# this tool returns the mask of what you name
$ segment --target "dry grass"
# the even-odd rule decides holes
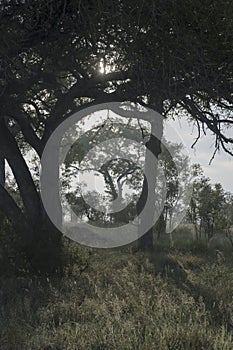
[[[223,263],[215,262],[212,252],[197,255],[176,247],[167,254],[163,248],[157,249],[153,257],[118,250],[108,251],[89,251],[72,245],[66,255],[71,259],[67,261],[66,275],[61,279],[42,280],[37,277],[24,277],[19,283],[19,278],[2,279],[2,302],[0,318],[1,335],[0,340],[0,350],[74,349],[83,350],[119,349],[158,350],[220,349],[227,350],[233,349],[233,302],[232,298],[233,282],[233,263],[229,255]]]

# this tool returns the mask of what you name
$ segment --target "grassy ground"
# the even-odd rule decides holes
[[[216,258],[214,249],[209,250],[202,245],[184,244],[176,243],[172,249],[158,244],[152,257],[139,253],[132,254],[129,249],[108,251],[90,250],[69,243],[66,249],[67,260],[65,277],[61,278],[44,279],[36,277],[30,278],[26,275],[1,278],[0,343],[0,350],[30,350],[48,349],[109,350],[117,349],[159,350],[220,349],[233,350],[233,264],[232,253],[226,252]]]

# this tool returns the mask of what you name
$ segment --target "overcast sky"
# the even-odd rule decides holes
[[[214,136],[210,132],[205,136],[204,134],[195,146],[195,149],[190,148],[193,143],[197,134],[197,130],[190,125],[188,123],[184,117],[181,121],[169,121],[169,123],[177,132],[183,140],[187,151],[193,163],[199,163],[202,167],[204,171],[204,175],[210,178],[213,183],[218,182],[222,184],[223,188],[227,191],[233,192],[233,157],[223,151],[218,152],[210,166],[209,162],[214,151]],[[169,138],[171,139],[173,135],[169,134]],[[232,131],[233,134],[233,128]]]

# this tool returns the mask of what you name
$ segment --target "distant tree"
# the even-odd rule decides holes
[[[200,181],[194,183],[192,199],[190,205],[188,212],[188,216],[191,222],[195,225],[196,235],[197,238],[204,238],[208,239],[212,238],[215,233],[223,232],[227,229],[228,221],[226,217],[226,195],[221,185],[222,184],[211,184],[208,178],[203,177]]]
[[[142,144],[143,140],[143,136],[139,127],[137,127],[128,120],[126,124],[115,121],[109,120],[102,125],[95,127],[91,130],[83,134],[73,145],[65,160],[65,165],[63,177],[67,192],[65,195],[76,209],[75,211],[77,215],[82,216],[84,212],[81,210],[85,208],[88,220],[95,221],[97,220],[99,224],[104,223],[113,223],[115,224],[126,223],[134,219],[137,214],[135,204],[137,197],[140,192],[143,178],[142,171],[140,167],[143,163],[142,154],[140,154],[134,149],[126,149],[123,141],[116,145],[113,143],[108,145],[108,147],[98,152],[98,148],[94,159],[85,160],[84,155],[95,146],[108,140],[113,138],[117,135],[118,138],[127,138]],[[97,214],[96,210],[87,205],[81,194],[81,188],[77,188],[76,195],[77,201],[73,193],[73,188],[69,186],[71,177],[92,171],[102,177],[104,186],[102,190],[102,194],[96,197],[96,202],[103,201],[105,208],[111,207],[111,202],[115,201],[122,202],[122,210],[106,215]],[[103,162],[103,156],[109,156],[114,153],[117,148],[125,153],[126,158],[130,156],[132,160],[126,159],[115,159],[114,157],[106,162]],[[123,193],[127,186],[127,191],[132,203],[126,205],[127,193]],[[90,194],[93,200],[94,193]]]
[[[225,202],[224,215],[226,227],[225,228],[226,236],[229,240],[233,249],[233,194],[228,192],[225,195]]]
[[[158,183],[157,196],[161,194],[160,202],[164,201],[163,209],[154,227],[156,235],[158,239],[165,233],[170,233],[170,237],[172,240],[172,232],[177,225],[183,220],[181,216],[186,217],[187,207],[192,199],[191,195],[192,193],[192,184],[195,183],[202,173],[202,170],[199,164],[191,164],[189,157],[184,154],[182,145],[165,141],[168,146],[169,144],[169,149],[163,145],[161,154],[159,156],[159,164],[161,168],[161,179],[158,177],[157,185]]]

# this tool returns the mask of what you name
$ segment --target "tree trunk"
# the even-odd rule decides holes
[[[0,185],[3,187],[5,187],[5,161],[4,157],[1,157],[0,155]]]
[[[63,262],[62,253],[63,253],[61,237],[61,232],[50,222],[49,218],[45,218],[41,221],[41,225],[34,229],[33,234],[33,240],[28,248],[30,249],[26,252],[29,260],[30,266],[33,273],[47,274],[62,273]]]
[[[153,235],[154,217],[156,209],[156,180],[158,169],[158,164],[157,159],[161,151],[161,141],[163,129],[163,123],[162,118],[156,118],[156,120],[151,121],[151,135],[149,140],[146,144],[145,167],[145,173],[142,192],[137,204],[137,212],[140,221],[138,235],[139,233],[139,239],[138,246],[139,250],[146,251],[153,251]],[[157,134],[158,138],[153,135]],[[143,212],[143,208],[145,209]]]
[[[159,217],[156,224],[156,230],[157,238],[158,240],[162,237],[160,236],[165,233],[166,227],[166,219],[164,217],[164,212],[162,212]]]
[[[1,149],[0,152],[0,156],[6,158],[16,180],[18,186],[25,210],[25,212],[32,227],[36,226],[41,213],[40,210],[40,197],[37,191],[29,170],[25,161],[23,157],[13,136],[6,126],[3,121],[0,125],[0,145]]]
[[[198,227],[197,223],[194,223],[195,234],[196,240],[200,240],[199,239]]]
[[[11,168],[19,189],[23,204],[22,211],[17,204],[4,187],[0,184],[0,209],[12,223],[16,232],[20,237],[21,244],[20,247],[25,255],[33,272],[50,273],[56,270],[61,270],[61,234],[50,221],[43,207],[41,199],[26,163],[22,155],[15,139],[3,121],[0,124],[0,157],[6,159]]]
[[[18,206],[5,188],[0,184],[0,211],[9,219],[13,226],[14,227],[18,229],[20,228],[24,229],[27,227],[26,224],[26,219],[21,210]]]

